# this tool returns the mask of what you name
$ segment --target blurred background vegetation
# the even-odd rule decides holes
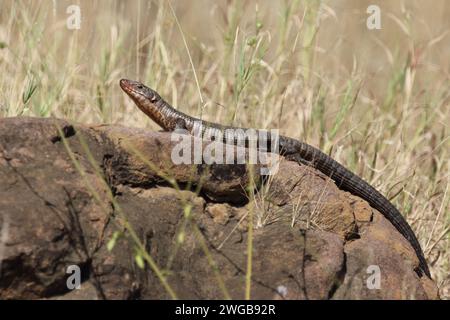
[[[279,128],[281,133],[317,146],[363,177],[391,199],[406,217],[419,238],[443,297],[450,297],[450,252],[449,248],[450,212],[450,2],[443,0],[426,1],[422,0],[251,1],[167,0],[30,1],[0,0],[0,117],[20,116],[58,117],[84,123],[110,123],[133,127],[157,128],[124,94],[118,86],[119,78],[137,79],[158,91],[168,102],[190,115],[225,124],[259,128]],[[373,3],[381,8],[381,30],[369,30],[366,25],[367,7]],[[78,4],[81,15],[81,29],[72,31],[67,28],[67,7]]]

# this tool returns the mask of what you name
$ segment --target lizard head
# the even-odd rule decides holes
[[[161,98],[158,93],[139,82],[125,79],[120,79],[120,85],[123,90],[137,103],[149,102],[154,104],[161,100]]]
[[[160,97],[158,93],[139,82],[125,79],[120,79],[120,86],[130,98],[134,101],[138,108],[164,129],[167,130],[171,127],[169,122],[162,112],[163,108],[167,108],[165,101]]]

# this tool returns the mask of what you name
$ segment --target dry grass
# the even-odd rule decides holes
[[[386,194],[405,215],[418,236],[443,296],[450,297],[449,235],[450,221],[450,59],[450,5],[447,0],[425,1],[322,1],[284,1],[279,3],[242,1],[173,1],[174,16],[168,1],[24,1],[2,0],[0,17],[0,116],[32,115],[45,117],[54,116],[87,123],[107,122],[136,127],[156,128],[119,89],[118,80],[124,77],[143,81],[184,112],[216,122],[260,128],[279,128],[282,134],[308,142],[324,150]],[[373,2],[379,4],[382,11],[382,31],[366,29],[366,7]],[[82,17],[81,30],[75,31],[66,29],[66,7],[74,3],[80,4]]]

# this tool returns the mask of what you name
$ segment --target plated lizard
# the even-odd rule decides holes
[[[419,268],[415,271],[420,275],[424,273],[431,278],[427,263],[420,245],[413,231],[402,215],[390,201],[364,180],[318,149],[303,142],[284,136],[279,136],[278,141],[280,154],[287,158],[313,167],[333,179],[338,187],[365,200],[374,208],[381,212],[408,241],[414,249],[419,260]],[[228,129],[246,129],[221,125],[201,120],[190,116],[176,110],[160,97],[157,92],[136,81],[123,79],[119,81],[121,87],[142,111],[166,131],[173,131],[179,128],[185,129],[192,135],[200,131],[203,135],[212,136],[218,129],[221,133]]]

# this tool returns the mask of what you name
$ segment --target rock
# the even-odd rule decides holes
[[[117,149],[108,158],[105,165],[113,184],[125,184],[137,187],[148,187],[164,181],[160,174],[169,176],[181,184],[187,184],[193,181],[201,182],[203,192],[210,199],[214,201],[228,201],[234,203],[243,203],[247,199],[242,186],[246,184],[249,178],[246,165],[208,165],[174,164],[171,159],[172,151],[178,141],[171,141],[171,134],[159,132],[149,132],[142,130],[126,128],[100,126],[96,128],[99,134],[107,136]],[[259,182],[259,167],[255,166],[252,170],[255,174],[255,179]],[[195,143],[203,143],[198,139],[190,138]]]
[[[79,289],[73,290],[59,296],[54,296],[48,299],[51,300],[97,300],[99,299],[96,288],[91,282],[87,281],[83,283],[83,284]]]
[[[232,214],[232,207],[227,204],[216,203],[208,205],[207,210],[207,211],[215,223],[221,224],[222,225],[226,225],[229,221]]]
[[[179,298],[200,299],[244,298],[249,220],[253,216],[251,299],[438,299],[435,282],[425,277],[419,277],[413,270],[419,263],[411,246],[381,214],[359,198],[338,189],[332,180],[311,168],[288,161],[281,161],[278,173],[263,180],[258,166],[232,165],[175,165],[171,160],[171,152],[176,142],[171,141],[171,133],[155,132],[112,126],[91,126],[72,124],[59,119],[7,118],[0,121],[0,299],[166,299],[172,297],[150,265],[143,262],[143,248],[166,278],[169,286]],[[75,278],[69,266],[78,266],[80,274],[81,289],[70,290],[67,283]],[[246,188],[250,180],[253,171],[257,190],[253,199]],[[379,270],[379,285],[371,275]],[[64,139],[56,128],[61,128]]]

